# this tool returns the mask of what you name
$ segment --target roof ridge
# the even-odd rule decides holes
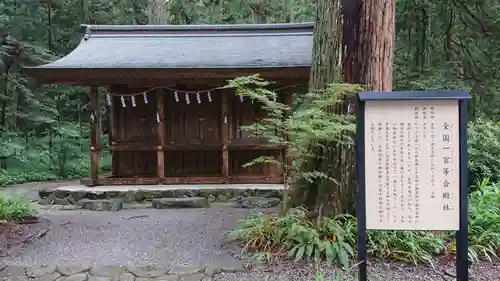
[[[206,25],[90,25],[84,24],[80,25],[88,32],[162,32],[166,31],[171,32],[205,32],[210,31],[215,32],[236,31],[257,32],[268,31],[287,32],[301,30],[305,30],[312,31],[314,24],[313,22],[302,22],[298,23],[287,23],[265,24],[228,24]]]
[[[95,33],[92,36],[94,38],[128,38],[132,37],[139,38],[164,37],[164,38],[171,37],[180,37],[187,38],[194,37],[192,38],[207,37],[262,37],[271,36],[275,37],[288,36],[311,36],[313,32],[297,32],[275,33],[269,33],[230,33],[226,34],[216,33],[200,33],[196,34],[190,33],[166,33],[158,34],[152,33],[148,34],[140,33],[122,34],[110,33],[105,33],[101,34]],[[87,36],[83,39],[87,40],[91,37]]]

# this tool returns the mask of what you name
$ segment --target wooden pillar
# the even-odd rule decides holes
[[[91,126],[91,144],[90,148],[91,152],[91,171],[90,175],[91,179],[98,179],[99,170],[100,146],[99,142],[100,140],[100,133],[99,126],[100,122],[99,111],[99,100],[98,87],[91,87],[90,90],[91,116],[90,118]]]
[[[229,121],[230,117],[229,106],[229,99],[230,97],[228,92],[222,92],[222,104],[221,109],[222,113],[221,124],[221,137],[223,146],[222,149],[222,167],[223,175],[227,180],[229,177],[229,155],[228,151],[229,139]]]
[[[118,174],[117,172],[118,168],[117,161],[118,161],[117,157],[116,152],[114,152],[112,148],[116,143],[117,135],[116,120],[116,116],[115,112],[116,108],[115,103],[115,99],[113,95],[110,95],[109,98],[111,101],[109,105],[108,104],[109,112],[108,118],[109,120],[109,125],[110,127],[108,131],[108,135],[109,139],[110,147],[109,147],[112,159],[112,176],[114,176]]]
[[[165,169],[164,165],[165,161],[164,155],[165,135],[165,125],[164,121],[165,117],[164,106],[164,98],[163,93],[160,89],[156,91],[157,97],[157,111],[158,117],[157,115],[158,120],[157,129],[158,138],[157,155],[157,178],[165,178]]]
[[[293,102],[293,93],[289,92],[285,92],[284,95],[284,99],[285,105],[286,105],[290,108],[292,108]],[[290,167],[292,164],[292,159],[290,155],[288,155],[288,147],[285,147],[285,148],[283,152],[283,156],[285,161],[285,165],[286,167]],[[290,140],[290,136],[288,135],[287,134],[286,138],[289,143]],[[285,173],[287,169],[286,168],[283,172]],[[288,115],[285,117],[287,118],[290,116]],[[293,112],[288,113],[291,115],[292,113]],[[288,175],[284,174],[285,177]]]

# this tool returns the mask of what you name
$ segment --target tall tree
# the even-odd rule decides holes
[[[316,10],[316,22],[313,47],[313,56],[309,87],[310,92],[325,90],[330,83],[345,81],[362,85],[367,89],[375,91],[392,91],[392,69],[395,34],[395,0],[318,0]],[[306,170],[316,170],[327,174],[329,178],[318,178],[312,183],[299,182],[295,189],[295,203],[307,205],[311,209],[327,214],[349,213],[354,211],[354,203],[356,186],[354,174],[355,160],[353,146],[331,142],[324,144],[320,151],[314,151],[318,155],[323,155],[312,163],[307,163]],[[351,114],[352,100],[347,98],[342,105],[331,107],[332,113]]]
[[[148,14],[148,23],[151,24],[155,24],[159,25],[163,24],[167,24],[169,23],[169,19],[166,7],[167,9],[168,0],[148,0],[148,6],[147,4]]]
[[[342,11],[342,0],[318,0],[317,3],[315,19],[315,27],[313,41],[313,54],[309,86],[309,92],[316,92],[323,91],[329,84],[343,81],[343,69],[342,34],[343,30]],[[339,181],[335,183],[328,179],[317,178],[313,183],[303,179],[297,183],[292,193],[292,200],[295,205],[305,205],[317,211],[320,209],[325,213],[339,213],[345,211],[343,207],[339,209],[339,204],[346,200],[337,200],[341,197],[338,192],[344,189]],[[339,179],[339,174],[343,160],[341,156],[341,152],[335,143],[326,143],[320,148],[313,148],[315,154],[324,156],[305,163],[303,169],[307,171],[320,171],[334,179]],[[334,113],[342,109],[339,108],[330,108]]]

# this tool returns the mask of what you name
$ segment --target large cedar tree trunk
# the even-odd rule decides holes
[[[343,81],[343,68],[342,19],[342,0],[318,0],[316,10],[315,28],[313,42],[313,54],[309,86],[309,92],[323,91],[331,83]],[[343,212],[343,209],[338,210],[336,205],[341,204],[338,199],[340,199],[339,192],[344,188],[328,180],[317,179],[314,183],[310,183],[304,180],[300,180],[294,187],[292,194],[292,204],[296,206],[299,205],[304,205],[317,213],[320,209],[322,214],[330,214]],[[317,155],[321,155],[325,156],[326,160],[310,160],[301,168],[305,171],[311,171],[318,170],[326,173],[336,179],[339,179],[339,174],[342,170],[338,164],[341,151],[332,143],[325,143],[325,148],[320,151],[313,151]],[[342,110],[340,108],[332,108],[332,111]]]
[[[354,34],[356,42],[348,53],[353,54],[352,67],[352,74],[349,82],[354,83],[361,84],[365,89],[373,91],[392,91],[395,32],[395,14],[396,0],[363,0],[357,10],[359,22],[354,30]]]

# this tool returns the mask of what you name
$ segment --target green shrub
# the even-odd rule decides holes
[[[491,183],[487,179],[477,183],[477,188],[474,192],[470,194],[469,199],[469,259],[475,261],[481,258],[485,258],[491,261],[494,258],[498,258],[497,254],[500,249],[500,185]]]
[[[0,220],[20,220],[32,217],[36,215],[36,212],[32,205],[31,201],[27,197],[19,195],[11,196],[0,195]]]
[[[372,256],[406,262],[410,262],[415,264],[422,263],[433,265],[436,256],[442,253],[445,249],[445,240],[441,237],[437,236],[431,232],[419,231],[369,231],[367,237],[367,253]]]
[[[325,260],[346,268],[349,262],[356,254],[356,238],[357,226],[355,217],[343,215],[332,218],[310,219],[305,208],[291,209],[283,216],[258,213],[241,221],[228,236],[244,245],[244,249],[256,253],[255,258],[264,259],[272,263],[275,259],[286,258],[300,260]],[[456,248],[454,232],[396,231],[367,231],[367,251],[370,256],[418,264],[423,263],[433,266],[437,256],[455,254]],[[474,262],[485,259],[491,261],[498,258],[498,254],[500,250],[500,185],[490,183],[487,179],[477,183],[475,189],[469,196],[469,261]]]
[[[468,139],[469,185],[473,187],[476,181],[484,178],[488,178],[493,182],[500,182],[500,123],[491,121],[478,120],[470,123],[468,127]]]

